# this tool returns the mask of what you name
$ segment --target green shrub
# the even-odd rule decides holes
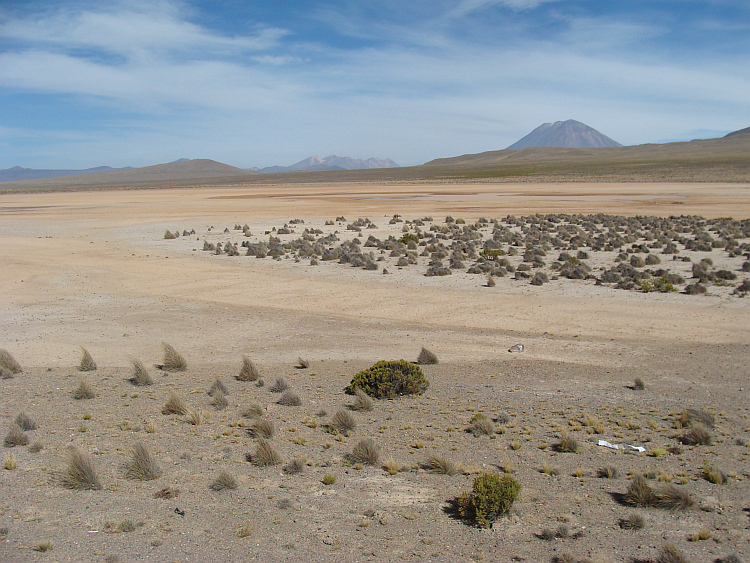
[[[458,499],[458,513],[465,521],[476,524],[481,527],[487,528],[491,527],[492,522],[508,511],[520,492],[521,486],[512,475],[506,474],[501,476],[495,473],[484,473],[474,478],[472,491],[465,491]]]
[[[417,395],[424,393],[427,389],[429,384],[420,367],[404,360],[396,361],[379,361],[371,367],[356,374],[349,385],[345,390],[348,394],[353,394],[355,388],[359,387],[369,395],[378,398],[393,398],[397,396],[416,394]]]

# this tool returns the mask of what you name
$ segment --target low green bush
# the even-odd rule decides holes
[[[392,398],[405,395],[419,395],[425,392],[429,386],[429,382],[424,375],[420,367],[404,360],[396,361],[379,361],[371,367],[355,374],[350,384],[345,389],[346,393],[353,394],[355,388],[359,388],[372,397],[380,398]]]
[[[458,498],[458,511],[461,518],[470,523],[474,523],[480,527],[489,528],[495,520],[507,512],[520,493],[521,486],[511,474],[505,474],[501,476],[495,473],[484,472],[474,479],[472,491],[466,491]]]

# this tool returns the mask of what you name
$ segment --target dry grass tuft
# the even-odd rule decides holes
[[[390,475],[396,475],[401,469],[401,465],[392,458],[388,458],[383,465],[383,469]]]
[[[476,414],[471,419],[469,426],[466,431],[471,433],[475,436],[486,435],[492,435],[495,431],[495,427],[493,422],[483,414]]]
[[[654,563],[689,563],[688,559],[677,547],[670,543],[668,543],[663,545]]]
[[[683,511],[693,506],[694,502],[689,493],[671,484],[668,484],[654,490],[654,506],[665,509],[675,511]]]
[[[20,412],[13,421],[23,430],[26,431],[31,431],[36,429],[37,425],[35,421],[29,416],[24,412]]]
[[[643,390],[645,389],[645,385],[643,381],[640,377],[636,377],[634,381],[633,389],[636,390]]]
[[[272,422],[261,418],[254,421],[247,430],[248,434],[254,438],[269,439],[273,437],[275,429]]]
[[[82,347],[82,357],[78,369],[80,371],[94,371],[98,368],[92,356],[88,350]]]
[[[697,424],[700,424],[708,428],[713,428],[715,424],[715,420],[713,415],[704,411],[697,409],[685,409],[679,416],[678,420],[683,427],[688,426],[693,426]]]
[[[238,375],[236,378],[240,381],[256,381],[260,376],[259,372],[257,368],[254,364],[247,356],[243,356],[243,361],[242,366]]]
[[[287,383],[283,377],[279,377],[273,385],[269,387],[269,391],[279,393],[284,391],[289,388]]]
[[[298,366],[296,366],[300,369],[305,369],[309,368],[310,364],[310,362],[306,359],[299,357],[298,360]]]
[[[279,405],[288,406],[301,406],[302,402],[301,398],[294,392],[290,390],[285,390],[277,402]]]
[[[255,452],[246,454],[246,460],[256,466],[261,467],[271,466],[280,464],[283,461],[280,455],[274,449],[270,443],[265,439],[259,438]]]
[[[618,469],[614,466],[606,466],[599,468],[597,472],[597,476],[601,478],[613,479],[617,478],[619,473]]]
[[[131,460],[123,466],[124,477],[128,479],[145,481],[158,478],[162,473],[156,461],[142,443],[136,442],[133,446]]]
[[[358,442],[354,447],[352,452],[347,458],[353,463],[361,463],[373,466],[377,466],[379,464],[380,456],[380,449],[371,438],[367,438]]]
[[[201,424],[207,419],[202,410],[196,408],[188,407],[186,413],[187,419],[186,419],[189,424],[197,426]]]
[[[212,384],[207,393],[209,396],[213,396],[218,393],[225,395],[229,394],[228,390],[224,383],[217,377]]]
[[[12,371],[3,366],[0,366],[0,379],[4,380],[6,379],[10,379],[14,378],[14,375]]]
[[[70,447],[67,454],[68,460],[67,467],[56,475],[57,481],[64,487],[75,490],[99,490],[103,487],[100,482],[91,456],[74,447]]]
[[[252,403],[240,414],[246,418],[260,418],[263,416],[264,412],[263,408],[257,403]]]
[[[645,527],[645,520],[643,516],[639,514],[631,514],[624,518],[620,519],[619,524],[620,528],[624,529],[633,530],[639,530]]]
[[[438,357],[432,352],[423,347],[422,347],[421,351],[418,356],[417,363],[422,365],[437,364],[439,363]]]
[[[625,499],[628,504],[635,506],[644,507],[653,506],[655,501],[653,491],[647,482],[644,476],[640,474],[637,474],[633,476],[625,495]]]
[[[84,400],[96,398],[96,394],[92,386],[83,378],[79,378],[79,383],[75,390],[73,391],[72,395],[74,399],[79,400]]]
[[[365,391],[358,387],[354,389],[355,398],[354,402],[349,406],[350,409],[356,411],[373,411],[373,401]]]
[[[329,430],[343,434],[353,431],[356,427],[356,422],[353,416],[348,412],[343,410],[339,410],[332,416],[328,426]]]
[[[164,406],[162,410],[162,414],[175,414],[182,415],[187,414],[189,408],[185,402],[173,391],[170,391],[169,399]]]
[[[136,386],[149,386],[153,384],[153,381],[148,372],[143,362],[137,359],[132,359],[131,361],[133,368],[133,373],[129,381]]]
[[[712,445],[713,437],[707,427],[700,423],[693,423],[690,428],[680,439],[684,444],[691,445]]]
[[[705,464],[702,468],[703,474],[704,479],[714,484],[722,485],[727,483],[727,475],[719,469],[709,465]]]
[[[234,477],[227,471],[223,470],[217,476],[212,482],[209,486],[209,488],[215,491],[219,491],[228,489],[232,489],[232,490],[237,488],[237,483]]]
[[[225,395],[219,391],[215,391],[211,405],[215,407],[217,410],[221,410],[225,409],[228,405],[228,401]]]
[[[32,549],[39,552],[46,552],[52,550],[55,544],[50,540],[44,540],[42,541],[38,541],[34,543]]]
[[[15,470],[17,466],[17,459],[15,455],[11,453],[9,453],[4,456],[3,466],[5,470]]]
[[[556,449],[561,452],[577,453],[580,451],[580,447],[576,439],[572,436],[566,433],[562,433],[559,444],[556,444]]]
[[[12,374],[17,374],[22,372],[22,367],[13,357],[8,351],[4,349],[0,349],[0,367],[4,368]]]
[[[163,364],[159,367],[166,371],[184,371],[187,369],[187,365],[186,361],[182,355],[176,351],[174,347],[166,342],[162,342],[163,356]]]
[[[433,454],[428,456],[427,461],[422,464],[422,467],[431,473],[453,476],[459,473],[458,468],[455,463],[444,457]]]
[[[295,457],[293,460],[286,464],[283,468],[284,473],[289,474],[297,474],[301,473],[304,469],[305,465],[305,461],[299,457]]]

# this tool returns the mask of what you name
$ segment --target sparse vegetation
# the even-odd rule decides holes
[[[475,414],[471,419],[467,431],[471,433],[475,436],[488,435],[492,435],[495,431],[495,427],[493,422],[483,414]]]
[[[722,485],[727,483],[727,475],[720,470],[708,464],[704,464],[702,470],[704,479],[714,484]]]
[[[228,489],[232,490],[237,488],[237,483],[234,477],[230,473],[223,469],[216,477],[209,486],[210,489],[216,491],[220,491]]]
[[[270,439],[273,437],[275,429],[273,423],[270,421],[262,418],[258,418],[251,423],[247,430],[249,435],[255,438]]]
[[[635,530],[639,530],[645,527],[645,518],[639,514],[635,513],[627,516],[619,521],[619,525],[622,529]]]
[[[3,445],[6,447],[11,447],[27,445],[29,442],[29,438],[18,424],[14,422],[9,425],[9,430],[4,439]]]
[[[370,438],[366,438],[359,441],[354,447],[352,452],[348,457],[352,463],[361,463],[373,466],[377,466],[380,459],[380,449],[374,441]]]
[[[417,363],[423,365],[438,364],[439,362],[437,355],[425,348],[423,346],[417,358]]]
[[[136,442],[132,447],[131,458],[123,467],[124,476],[128,479],[145,481],[155,479],[161,476],[162,472],[156,461],[144,445],[140,442]]]
[[[162,409],[162,414],[172,414],[183,415],[187,414],[189,408],[185,402],[174,392],[170,390],[169,394],[169,398]]]
[[[343,434],[353,431],[356,427],[356,422],[353,416],[348,412],[343,410],[339,410],[332,416],[328,426],[330,430]]]
[[[93,461],[90,455],[81,451],[77,448],[70,446],[67,452],[67,465],[63,470],[56,474],[56,479],[63,487],[75,490],[98,490],[102,489]]]
[[[82,347],[82,357],[79,364],[78,371],[94,371],[98,368],[91,354],[87,349]]]
[[[713,440],[712,433],[703,424],[697,423],[693,423],[687,432],[681,436],[680,440],[685,444],[690,445],[711,445]]]
[[[277,402],[279,405],[288,406],[300,406],[302,403],[302,401],[298,394],[290,390],[285,390],[282,394]]]
[[[269,391],[277,393],[280,393],[288,389],[288,384],[283,377],[279,377],[271,387],[269,387]]]
[[[556,446],[556,449],[561,452],[577,453],[580,451],[580,447],[575,437],[574,437],[567,433],[562,433],[560,440]]]
[[[147,369],[143,362],[137,359],[133,359],[131,360],[133,371],[130,381],[134,386],[149,386],[153,384],[153,380],[149,374]]]
[[[445,457],[433,454],[429,454],[427,461],[422,464],[422,467],[431,473],[453,476],[459,472],[456,464]]]
[[[21,366],[10,353],[5,349],[0,349],[0,366],[12,374],[17,374],[23,371]],[[7,377],[3,377],[4,379]]]
[[[354,389],[355,400],[350,406],[351,410],[358,411],[373,411],[373,402],[371,398],[361,389],[358,387]]]
[[[688,558],[675,546],[671,542],[663,545],[654,563],[690,563]]]
[[[163,358],[163,363],[160,367],[165,371],[176,372],[186,371],[187,367],[187,363],[184,357],[171,345],[165,342],[162,342]]]
[[[77,400],[86,400],[95,398],[96,394],[92,386],[83,378],[79,378],[77,386],[72,393],[73,398]]]
[[[241,368],[237,378],[240,381],[256,381],[261,376],[257,368],[251,360],[247,356],[243,356],[243,360]]]
[[[277,465],[282,463],[282,459],[281,457],[272,446],[269,441],[263,438],[259,438],[257,441],[256,449],[254,453],[246,455],[246,459],[255,466],[262,467]]]

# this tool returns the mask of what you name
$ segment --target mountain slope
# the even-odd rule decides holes
[[[508,149],[522,149],[534,147],[553,147],[586,148],[618,147],[623,146],[583,123],[572,120],[543,124],[515,143],[508,147]]]

